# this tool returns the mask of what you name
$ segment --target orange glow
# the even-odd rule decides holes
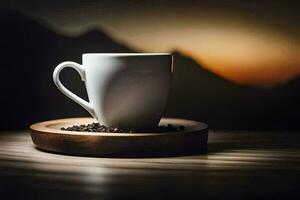
[[[210,70],[223,77],[237,83],[244,84],[267,86],[284,82],[300,74],[300,51],[299,44],[294,43],[295,41],[286,38],[284,35],[277,35],[269,33],[262,34],[258,31],[250,33],[248,32],[228,30],[224,31],[220,30],[216,31],[216,30],[207,34],[202,44],[206,46],[198,49],[191,47],[189,48],[193,50],[185,50],[186,54],[191,56],[197,61]]]

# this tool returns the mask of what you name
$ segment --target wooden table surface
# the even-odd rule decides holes
[[[156,158],[128,159],[80,157],[60,155],[39,151],[33,145],[28,131],[21,131],[17,132],[0,132],[0,199],[122,199],[210,199],[287,199],[292,197],[300,199],[300,132],[290,132],[286,131],[272,132],[215,131],[209,131],[209,150],[207,154],[176,157]]]

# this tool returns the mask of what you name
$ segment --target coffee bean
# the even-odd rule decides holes
[[[90,132],[97,132],[116,133],[136,133],[140,132],[151,133],[155,133],[174,132],[182,131],[186,128],[183,126],[174,126],[171,124],[166,125],[168,126],[159,126],[152,130],[142,130],[138,131],[132,130],[124,130],[117,128],[109,127],[102,125],[101,125],[98,123],[92,123],[90,124],[85,125],[83,124],[79,125],[75,125],[68,127],[62,127],[61,130],[68,131]]]

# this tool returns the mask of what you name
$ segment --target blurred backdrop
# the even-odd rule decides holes
[[[208,123],[211,128],[234,129],[273,129],[300,129],[300,1],[259,1],[229,0],[223,1],[193,0],[178,1],[131,0],[123,1],[96,0],[82,1],[77,0],[43,1],[31,0],[23,1],[11,0],[0,2],[0,15],[1,29],[0,33],[1,53],[0,106],[1,104],[0,129],[14,129],[27,128],[30,124],[38,121],[66,117],[89,116],[85,110],[62,94],[55,86],[52,80],[52,71],[61,62],[69,60],[81,63],[81,53],[93,52],[172,52],[174,56],[174,71],[171,96],[164,116],[194,119]],[[78,74],[70,69],[62,71],[62,79],[65,85],[80,96],[87,98],[86,92]]]

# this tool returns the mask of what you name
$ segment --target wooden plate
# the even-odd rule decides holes
[[[72,155],[91,156],[114,157],[151,157],[164,156],[185,155],[189,154],[202,153],[207,150],[208,126],[203,123],[184,119],[164,118],[161,120],[160,125],[164,125],[171,124],[175,126],[185,126],[184,131],[160,133],[126,133],[80,132],[59,130],[63,127],[67,127],[75,125],[86,124],[96,122],[93,118],[68,118],[42,122],[34,124],[30,127],[31,131],[31,137],[36,147],[42,150],[59,153]]]

